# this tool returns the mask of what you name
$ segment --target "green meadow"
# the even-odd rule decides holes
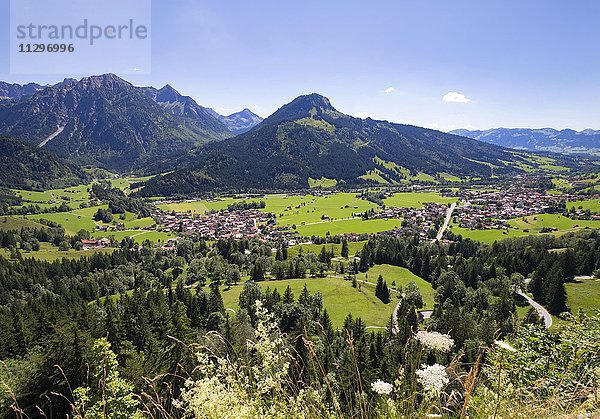
[[[365,273],[359,273],[356,280],[361,281],[365,280],[376,284],[379,275],[381,275],[386,282],[389,288],[394,288],[400,286],[404,287],[410,282],[414,282],[420,290],[426,309],[433,309],[434,301],[434,291],[430,283],[426,282],[425,280],[409,271],[408,269],[401,267],[385,264],[381,265],[376,265],[372,267]],[[395,287],[391,283],[395,282]]]
[[[334,250],[334,257],[341,257],[341,252],[342,244],[329,243],[327,244],[301,244],[293,246],[288,249],[288,254],[290,258],[297,256],[301,248],[303,253],[311,252],[317,254],[320,252],[323,247],[328,251],[332,249]],[[348,242],[349,258],[352,258],[356,253],[362,249],[367,242],[365,241],[360,241],[356,242]]]
[[[490,243],[508,238],[520,237],[530,235],[545,234],[539,232],[543,228],[557,229],[551,233],[559,235],[584,228],[600,228],[600,220],[573,220],[558,214],[539,214],[526,217],[509,220],[509,224],[512,228],[505,230],[473,230],[451,226],[450,231],[458,235],[485,243],[492,244]]]
[[[360,289],[352,287],[351,281],[333,277],[323,278],[262,281],[258,284],[263,288],[277,289],[282,295],[289,284],[297,300],[305,285],[310,293],[321,293],[323,297],[323,306],[327,310],[333,324],[334,328],[342,326],[345,319],[349,312],[355,318],[360,316],[367,326],[385,327],[398,301],[393,292],[390,303],[384,304],[375,297],[374,286],[368,284],[362,285]],[[222,289],[223,300],[226,308],[237,311],[239,298],[243,285],[232,286],[230,290]]]
[[[600,280],[591,279],[587,279],[580,282],[566,283],[567,297],[567,303],[573,314],[577,314],[580,309],[589,314],[595,310],[600,310]]]
[[[353,219],[321,222],[297,226],[297,232],[304,237],[318,236],[323,237],[328,235],[347,234],[351,233],[362,234],[374,233],[391,230],[400,227],[401,223],[399,219],[390,219],[386,220],[380,219],[363,220],[360,218]]]
[[[90,256],[96,253],[107,252],[114,252],[114,248],[83,250],[78,251],[73,249],[66,251],[62,251],[49,243],[41,242],[39,251],[20,251],[22,258],[31,258],[51,262],[58,259],[78,259],[85,256]],[[0,249],[0,255],[8,259],[10,256],[8,249]]]
[[[571,201],[567,202],[566,206],[567,210],[574,206],[577,209],[581,208],[585,210],[589,209],[592,212],[596,213],[600,213],[600,199],[592,199],[594,200]]]
[[[384,200],[385,205],[389,207],[410,208],[418,208],[422,207],[424,203],[430,202],[443,203],[449,203],[456,202],[457,198],[442,197],[439,193],[433,192],[425,192],[421,193],[410,192],[406,193],[397,193],[390,197]]]

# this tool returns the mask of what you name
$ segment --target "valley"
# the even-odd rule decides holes
[[[0,176],[0,333],[7,341],[0,349],[0,416],[15,409],[9,388],[27,412],[50,410],[45,391],[66,395],[70,390],[55,366],[80,390],[88,382],[82,373],[101,345],[139,398],[166,417],[182,417],[170,393],[185,394],[186,376],[238,385],[233,376],[247,367],[254,372],[242,379],[254,386],[259,364],[281,360],[278,367],[293,384],[278,384],[259,397],[252,396],[246,402],[280,397],[287,402],[314,385],[324,389],[330,376],[338,380],[328,397],[344,400],[343,414],[328,417],[390,417],[386,414],[364,414],[350,394],[357,394],[376,407],[379,393],[359,388],[379,375],[389,380],[406,370],[406,387],[397,386],[404,396],[412,397],[424,388],[413,369],[421,362],[438,365],[458,382],[484,360],[494,366],[505,339],[523,350],[539,342],[560,352],[555,340],[568,336],[588,348],[586,329],[594,330],[600,303],[600,165],[596,155],[556,154],[540,148],[506,148],[453,133],[343,114],[320,94],[300,95],[263,119],[248,109],[223,116],[167,85],[161,88],[136,86],[110,73],[46,86],[0,85],[7,97],[0,104],[0,157],[4,169]],[[53,401],[60,412],[71,412],[77,393]],[[422,417],[423,403],[407,409],[407,417]],[[31,370],[51,381],[34,382],[21,372]],[[237,365],[220,379],[215,367]],[[447,397],[426,393],[439,404]],[[195,367],[210,371],[196,376]],[[526,350],[544,357],[545,351]]]

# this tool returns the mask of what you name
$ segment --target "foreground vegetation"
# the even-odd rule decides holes
[[[101,411],[112,417],[156,416],[165,417],[422,417],[426,415],[485,417],[493,416],[516,417],[532,414],[542,418],[578,412],[598,413],[592,372],[600,366],[597,357],[598,319],[566,316],[556,332],[544,329],[531,309],[522,320],[516,313],[515,286],[524,286],[524,277],[532,277],[529,291],[555,315],[570,309],[566,285],[574,275],[589,275],[599,269],[600,240],[596,232],[581,232],[556,238],[549,236],[504,241],[491,247],[464,239],[447,246],[411,238],[374,237],[359,250],[360,259],[333,255],[325,244],[316,254],[307,249],[291,255],[282,243],[275,254],[268,244],[247,240],[221,240],[212,245],[200,240],[181,240],[175,250],[167,251],[126,241],[111,254],[99,253],[83,259],[46,262],[30,259],[0,260],[0,332],[6,343],[0,347],[0,408],[4,416],[48,414],[90,417]],[[402,287],[399,300],[394,293],[387,304],[370,283],[381,282],[393,289]],[[432,317],[420,324],[417,309],[433,307]],[[368,325],[382,325],[386,329],[369,329]],[[389,316],[397,305],[398,318]]]

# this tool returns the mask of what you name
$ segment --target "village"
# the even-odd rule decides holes
[[[509,228],[508,220],[546,213],[558,213],[562,214],[568,212],[564,202],[577,200],[581,197],[568,195],[556,195],[527,188],[513,186],[506,190],[486,192],[467,190],[462,191],[459,195],[461,203],[455,210],[453,214],[453,222],[460,227],[477,230],[496,229],[505,229]],[[571,219],[600,219],[600,215],[573,208],[568,214]]]
[[[457,199],[458,205],[454,208],[448,221],[457,226],[474,230],[505,230],[510,228],[508,220],[546,213],[562,213],[573,219],[600,219],[600,214],[594,214],[582,209],[565,207],[565,202],[578,200],[579,196],[556,195],[532,188],[512,186],[505,190],[479,191],[466,189],[445,195]],[[258,238],[266,242],[285,242],[292,246],[303,240],[293,226],[277,224],[277,215],[255,208],[242,209],[230,208],[218,211],[210,211],[203,215],[186,212],[164,211],[155,206],[152,216],[156,223],[142,229],[176,234],[181,237],[194,235],[207,240],[251,238]],[[391,229],[383,234],[399,236],[417,235],[422,239],[434,240],[448,215],[448,204],[427,202],[419,208],[382,207],[362,213],[354,213],[353,217],[366,219],[401,220],[401,226]],[[84,240],[83,245],[84,249],[97,249],[111,245],[109,238]],[[101,225],[104,232],[124,230],[121,222],[111,227]],[[160,244],[165,249],[171,249],[178,238]],[[360,235],[350,233],[345,235],[348,240],[358,240]],[[322,218],[323,223],[334,221],[324,214]],[[304,237],[304,241],[311,239]]]

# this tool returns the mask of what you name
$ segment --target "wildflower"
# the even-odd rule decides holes
[[[512,352],[516,352],[516,349],[506,342],[505,341],[495,340],[494,343],[497,346],[508,351]]]
[[[454,344],[454,340],[446,334],[442,334],[438,332],[428,331],[419,331],[416,335],[416,339],[426,348],[438,350],[442,352],[448,352]]]
[[[444,386],[449,383],[449,379],[445,367],[437,363],[431,366],[422,365],[420,370],[417,370],[415,374],[417,375],[417,381],[428,391],[434,393],[439,393]]]
[[[380,395],[388,395],[392,392],[393,386],[392,388],[392,384],[385,382],[381,380],[374,381],[371,385],[372,390]]]

